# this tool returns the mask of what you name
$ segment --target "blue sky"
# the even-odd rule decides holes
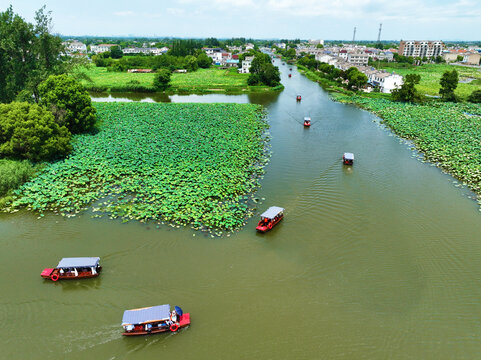
[[[45,0],[41,1],[23,0],[0,0],[0,10],[4,11],[12,3],[15,12],[29,21],[33,20],[34,12],[44,4],[51,10],[54,22],[53,31],[64,35],[135,36],[214,37],[222,38],[233,37],[324,39],[352,39],[353,27],[357,27],[356,40],[377,40],[379,23],[383,23],[382,39],[387,40],[413,39],[442,40],[481,40],[481,0],[172,0],[168,1],[138,0]]]

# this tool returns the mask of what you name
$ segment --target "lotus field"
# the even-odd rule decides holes
[[[151,103],[95,103],[101,125],[96,135],[80,135],[75,138],[73,153],[65,160],[50,164],[35,178],[21,187],[11,208],[26,207],[41,213],[50,210],[69,216],[91,207],[93,211],[128,220],[157,220],[179,225],[189,225],[197,229],[230,230],[240,227],[251,213],[254,202],[250,201],[267,160],[266,152],[267,126],[261,106],[248,104],[173,104]]]
[[[412,140],[418,149],[424,152],[426,159],[435,163],[468,185],[477,193],[481,195],[481,106],[474,104],[431,102],[424,105],[407,104],[381,99],[374,99],[356,97],[340,99],[342,101],[352,101],[364,108],[373,112],[383,119],[385,124],[394,130],[400,136]]]

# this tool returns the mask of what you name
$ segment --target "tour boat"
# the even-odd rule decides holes
[[[297,101],[301,101],[301,95],[297,95],[296,99]]]
[[[344,153],[343,158],[343,164],[348,165],[353,165],[354,158],[354,154],[352,153]]]
[[[284,215],[283,213],[284,209],[280,207],[273,206],[268,209],[263,213],[261,215],[261,220],[260,220],[256,229],[257,230],[261,232],[265,232],[272,229],[274,226],[282,220]]]
[[[304,127],[310,127],[311,125],[311,118],[309,117],[304,117],[304,124],[303,122]]]
[[[170,331],[171,332],[176,332],[181,328],[190,325],[190,314],[186,313],[184,314],[181,308],[177,306],[175,306],[173,311],[170,310],[170,305],[168,304],[129,310],[126,310],[123,315],[122,324],[124,331],[122,335],[128,336],[153,334]]]
[[[99,257],[78,257],[74,258],[63,258],[58,264],[56,268],[46,268],[42,271],[41,276],[46,279],[54,281],[69,279],[94,278],[98,276],[102,269],[99,263],[100,259]]]
[[[292,68],[290,68],[289,71],[292,71]]]
[[[291,78],[292,74],[288,74],[288,77]]]

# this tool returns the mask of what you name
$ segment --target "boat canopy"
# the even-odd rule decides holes
[[[274,206],[269,208],[266,211],[260,215],[263,218],[273,219],[274,218],[280,213],[284,211],[284,208]]]
[[[309,117],[304,117],[304,121],[311,121],[311,118]]]
[[[57,268],[75,268],[90,267],[94,267],[98,266],[100,259],[99,257],[78,257],[74,258],[64,258],[58,263]]]
[[[123,315],[122,326],[129,325],[134,325],[152,322],[157,321],[165,321],[170,319],[170,305],[166,304],[167,305],[162,305],[149,307],[130,310],[126,310]]]
[[[344,153],[344,159],[349,160],[354,160],[354,154],[352,153]]]

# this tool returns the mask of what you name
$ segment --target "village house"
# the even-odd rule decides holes
[[[244,60],[242,62],[242,66],[239,70],[239,73],[249,73],[250,67],[252,62],[254,58],[254,56],[246,56]]]
[[[391,73],[383,71],[374,71],[365,75],[368,76],[368,83],[379,88],[382,93],[391,93],[395,89],[399,88],[403,83],[403,78],[400,74]]]
[[[70,41],[63,42],[62,45],[64,45],[67,52],[68,53],[86,53],[87,51],[87,46],[83,43],[79,41],[73,40],[68,40]]]
[[[346,59],[348,63],[356,65],[367,65],[369,60],[369,54],[361,53],[348,53],[347,55],[347,59]]]
[[[91,45],[90,47],[90,51],[96,54],[98,54],[110,51],[111,48],[117,46],[119,46],[115,44],[101,44],[97,45]]]
[[[464,54],[463,59],[463,63],[471,65],[480,65],[481,54],[472,52],[473,53],[468,53]]]

